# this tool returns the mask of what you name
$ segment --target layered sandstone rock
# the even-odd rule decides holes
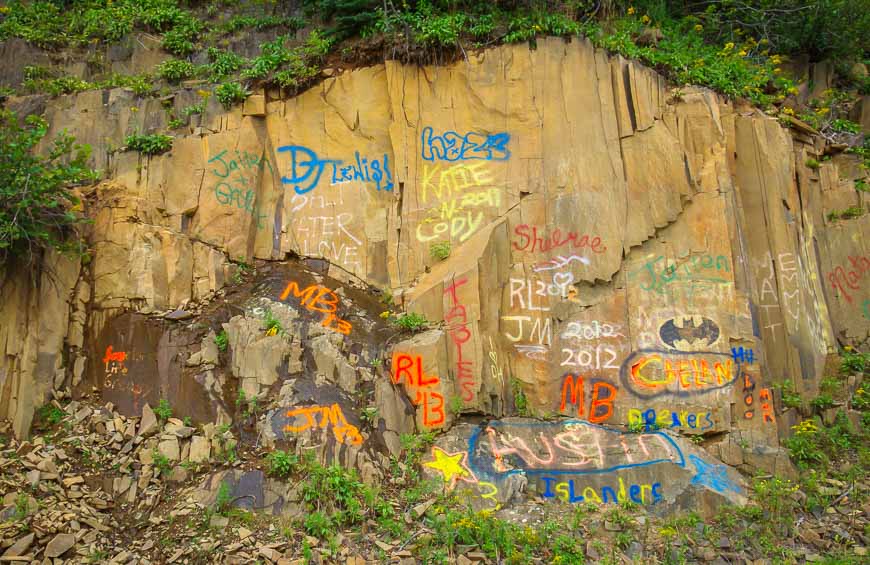
[[[588,42],[547,39],[533,50],[517,45],[482,51],[447,67],[412,67],[393,62],[341,74],[290,100],[268,91],[250,104],[225,113],[214,100],[167,154],[151,157],[115,151],[129,132],[163,127],[163,111],[123,90],[86,93],[49,103],[51,124],[95,146],[95,163],[108,172],[91,205],[93,261],[81,271],[71,267],[57,296],[31,287],[15,273],[9,274],[0,316],[5,330],[0,415],[14,417],[19,435],[57,377],[105,372],[119,312],[164,313],[197,301],[222,302],[221,291],[239,269],[233,263],[283,259],[292,254],[329,261],[329,279],[290,278],[253,293],[271,303],[245,306],[225,321],[231,351],[225,375],[202,344],[193,387],[214,406],[230,376],[248,396],[263,398],[281,389],[281,406],[262,429],[269,441],[282,442],[285,432],[315,418],[332,426],[308,426],[334,442],[323,448],[346,464],[369,465],[368,449],[399,453],[399,435],[412,430],[447,430],[467,414],[565,416],[587,423],[652,434],[662,442],[676,434],[711,436],[705,447],[728,464],[779,472],[789,470],[778,441],[792,423],[773,386],[789,379],[801,393],[813,394],[836,345],[865,341],[870,330],[870,219],[829,220],[829,213],[868,202],[853,184],[863,173],[850,156],[841,155],[812,170],[805,163],[823,152],[823,141],[794,135],[757,110],[733,104],[706,90],[686,89],[674,99],[660,76],[637,64],[594,49]],[[429,332],[374,342],[379,306],[364,306],[352,320],[325,306],[350,282],[390,290],[400,305],[432,321]],[[178,389],[186,356],[164,354],[178,341],[161,329],[151,337],[136,338],[161,375],[153,395]],[[276,304],[289,281],[296,299],[319,308],[274,309],[288,337],[262,335],[257,309]],[[365,382],[372,384],[380,426],[363,433],[347,399]],[[679,486],[661,496],[670,501],[695,482],[688,451],[714,470],[718,464],[682,444]],[[665,465],[647,466],[633,484],[654,484],[673,470],[676,450]],[[334,400],[312,396],[293,379],[299,378],[335,391]],[[472,432],[461,432],[444,449],[467,450]],[[179,109],[197,98],[193,91],[179,91],[173,102]],[[291,401],[323,410],[286,415]],[[537,453],[542,473],[563,468]],[[87,355],[63,356],[66,347],[79,348],[86,341]],[[450,252],[446,260],[431,251],[436,244]],[[72,289],[88,289],[78,302]],[[130,335],[148,331],[130,325]]]

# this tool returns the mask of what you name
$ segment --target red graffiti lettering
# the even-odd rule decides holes
[[[593,238],[589,235],[579,235],[575,232],[568,232],[564,236],[559,228],[555,228],[551,234],[543,232],[542,237],[538,237],[538,227],[523,224],[515,227],[514,232],[519,239],[512,242],[512,246],[516,251],[546,252],[568,244],[575,248],[587,248],[596,253],[602,253],[606,251],[606,246],[601,246],[601,239],[597,236]]]
[[[616,387],[608,383],[599,381],[593,383],[589,404],[588,421],[595,423],[600,423],[605,421],[613,415],[613,405],[617,392]],[[584,417],[584,377],[580,376],[575,377],[569,374],[564,378],[562,388],[560,410],[564,412],[568,404],[577,406],[577,416]],[[601,393],[606,390],[606,394]]]
[[[474,401],[475,387],[473,368],[471,360],[463,360],[463,345],[471,339],[472,335],[467,325],[467,315],[465,307],[458,303],[457,289],[468,282],[467,278],[452,281],[451,285],[444,289],[444,294],[449,294],[451,298],[451,308],[445,317],[445,321],[448,325],[449,331],[457,352],[456,356],[457,378],[461,391],[461,397],[464,402],[470,402]]]
[[[440,378],[436,376],[427,376],[424,371],[422,357],[418,355],[414,356],[402,353],[393,353],[391,379],[396,385],[404,381],[405,388],[414,405],[422,407],[422,417],[423,425],[427,427],[434,427],[443,425],[445,421],[444,404],[444,398],[442,394],[431,389],[440,384]]]

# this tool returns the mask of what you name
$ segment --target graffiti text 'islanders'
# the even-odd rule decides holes
[[[279,153],[288,153],[290,158],[289,176],[281,176],[282,183],[292,185],[297,194],[304,194],[317,187],[324,172],[328,170],[329,180],[332,185],[355,181],[373,183],[378,190],[392,191],[393,186],[392,177],[389,167],[389,156],[385,153],[382,158],[371,158],[361,157],[359,151],[355,152],[355,161],[350,164],[345,164],[342,160],[325,158],[321,159],[313,150],[303,146],[290,145],[277,148]]]
[[[493,134],[487,134],[471,132],[462,135],[452,131],[447,131],[440,135],[433,135],[433,128],[428,126],[422,129],[421,138],[421,150],[422,158],[427,161],[449,161],[472,160],[503,161],[509,159],[511,153],[507,146],[510,140],[510,135],[504,132]]]
[[[321,312],[327,314],[320,325],[343,334],[349,334],[351,329],[350,323],[337,317],[336,313],[339,302],[338,296],[332,291],[320,285],[311,285],[301,291],[296,282],[290,281],[278,299],[285,301],[292,292],[294,297],[299,298],[301,304],[311,311]]]
[[[623,363],[621,369],[622,382],[634,394],[644,397],[652,397],[667,393],[680,396],[705,393],[723,388],[734,382],[740,372],[741,365],[733,360],[729,354],[713,352],[686,352],[673,350],[669,351],[647,349],[633,352]]]

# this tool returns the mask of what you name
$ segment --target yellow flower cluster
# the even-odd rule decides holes
[[[804,420],[796,425],[791,427],[797,436],[806,436],[813,435],[818,432],[818,428],[813,420]]]
[[[629,16],[630,15],[634,15],[636,13],[636,9],[633,7],[629,7],[627,12]]]
[[[650,23],[651,19],[648,15],[644,15],[641,19],[641,21],[645,24],[646,24]]]
[[[389,310],[385,310],[387,311],[384,311],[379,314],[380,318],[387,320],[392,314]]]

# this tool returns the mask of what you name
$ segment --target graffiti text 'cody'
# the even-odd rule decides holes
[[[391,377],[394,384],[399,384],[404,378],[404,383],[412,403],[416,406],[423,406],[423,425],[427,427],[436,427],[443,426],[445,419],[443,395],[433,389],[440,384],[440,377],[424,375],[422,357],[399,353],[393,353]]]
[[[282,183],[292,185],[297,194],[304,194],[316,188],[319,183],[324,172],[328,170],[330,175],[329,180],[332,185],[355,181],[367,183],[373,183],[377,190],[391,191],[393,187],[392,176],[389,167],[389,158],[385,152],[382,158],[371,158],[361,157],[359,152],[355,152],[355,159],[352,164],[344,165],[344,161],[337,159],[321,158],[312,150],[303,146],[290,145],[277,148],[279,153],[287,153],[290,158],[289,174],[281,177]]]
[[[336,313],[339,302],[338,296],[332,291],[319,285],[310,285],[301,291],[296,282],[290,281],[278,299],[285,301],[292,292],[294,297],[299,298],[301,304],[311,311],[321,312],[327,314],[320,325],[346,335],[352,330],[350,323],[337,317]]]

